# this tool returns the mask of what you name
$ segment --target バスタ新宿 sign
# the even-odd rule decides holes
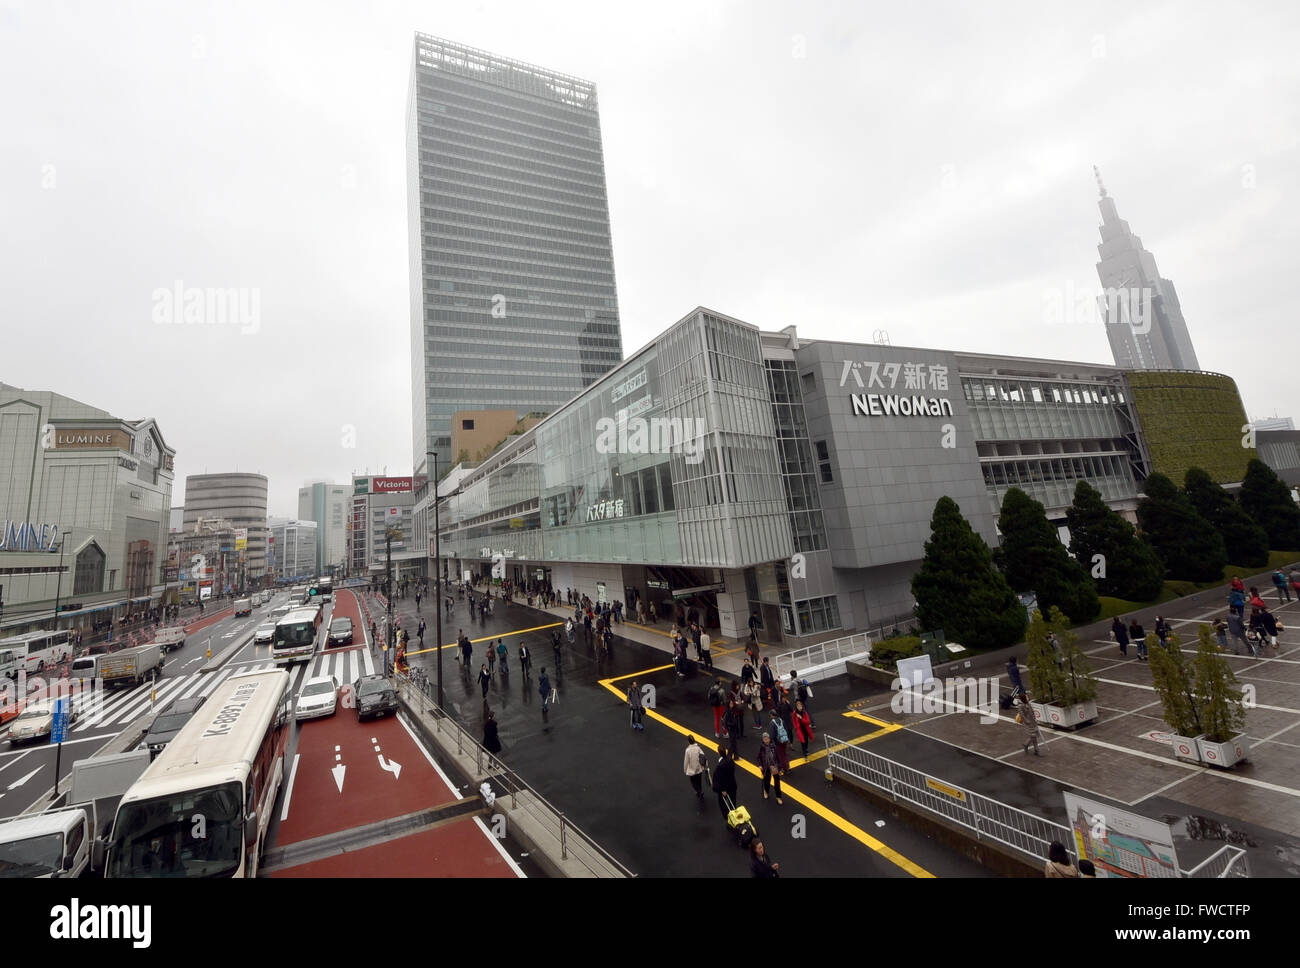
[[[947,393],[949,389],[949,367],[944,364],[909,362],[880,362],[844,360],[839,386],[868,391],[878,387],[881,391],[903,390],[902,393],[880,392],[850,393],[853,415],[926,417],[953,416],[953,407],[949,397],[927,395],[924,391],[931,390]]]

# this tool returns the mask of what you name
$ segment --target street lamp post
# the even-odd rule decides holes
[[[435,595],[436,633],[435,643],[436,665],[437,701],[440,710],[444,705],[442,674],[442,632],[441,617],[443,605],[441,584],[442,580],[442,570],[440,554],[440,531],[437,456],[435,452],[427,451],[425,455],[432,458],[432,469],[433,499],[435,515]]]
[[[72,532],[61,532],[60,552],[56,590],[56,604],[53,619],[51,625],[52,630],[57,629],[57,622],[59,614],[59,609],[61,597],[61,588],[63,553],[68,538]]]
[[[392,527],[387,527],[386,532],[386,574],[385,585],[387,604],[387,626],[386,633],[387,651],[385,655],[385,673],[387,674],[390,660],[394,646],[393,609],[392,580],[391,553]]]

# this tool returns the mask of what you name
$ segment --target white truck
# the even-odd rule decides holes
[[[85,809],[73,808],[22,816],[0,823],[0,877],[60,878],[81,876],[91,864],[92,848],[95,840],[91,816]]]
[[[164,648],[157,642],[108,653],[83,656],[73,661],[70,677],[74,679],[100,679],[105,686],[119,684],[139,685],[147,679],[157,678],[163,666]]]
[[[154,644],[160,645],[164,651],[169,651],[182,648],[186,640],[186,632],[184,626],[171,626],[159,630],[154,638]]]

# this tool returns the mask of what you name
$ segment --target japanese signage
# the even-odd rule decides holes
[[[839,386],[869,391],[873,388],[884,390],[919,391],[915,394],[880,392],[851,393],[853,415],[928,417],[953,416],[953,406],[947,396],[925,396],[923,391],[932,390],[947,394],[949,387],[949,369],[947,365],[910,362],[877,362],[844,360]]]
[[[624,517],[625,503],[623,499],[608,501],[602,501],[588,506],[586,517],[587,522]]]
[[[240,552],[246,551],[248,542],[248,529],[245,528],[235,529],[235,551]]]
[[[611,391],[611,402],[617,402],[634,391],[646,385],[648,379],[646,371],[643,367],[642,369],[622,383],[614,387]]]

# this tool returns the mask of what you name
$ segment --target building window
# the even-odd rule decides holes
[[[822,483],[833,483],[833,476],[827,442],[823,440],[815,442],[818,464]]]
[[[795,606],[799,621],[799,634],[807,634],[837,629],[841,627],[836,596],[798,601]]]
[[[462,419],[462,430],[471,431],[475,429],[474,419]]]
[[[802,386],[805,392],[813,392],[816,388],[816,376],[815,372],[808,372],[801,375]]]
[[[76,557],[73,595],[85,595],[96,594],[103,591],[104,571],[106,556],[94,543],[82,550]]]

